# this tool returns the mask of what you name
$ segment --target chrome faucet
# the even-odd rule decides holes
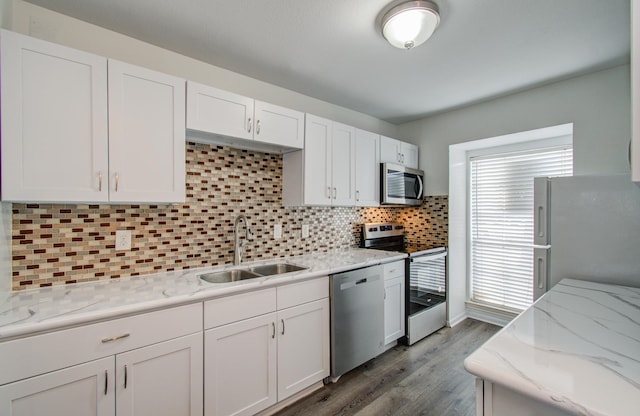
[[[248,220],[245,215],[241,214],[236,218],[234,225],[234,265],[238,265],[242,262],[243,254],[243,249],[245,242],[240,239],[239,231],[240,223],[244,221],[246,230],[245,240],[249,240],[253,234],[249,226]]]

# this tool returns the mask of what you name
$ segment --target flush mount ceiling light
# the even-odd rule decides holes
[[[383,35],[388,42],[395,47],[408,50],[423,43],[432,35],[439,23],[440,18],[437,5],[429,1],[406,1],[390,9],[382,18],[382,31]]]

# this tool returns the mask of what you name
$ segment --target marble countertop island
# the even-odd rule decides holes
[[[582,415],[640,415],[640,288],[634,288],[566,279],[558,284],[465,360],[465,368],[478,377],[573,414]]]
[[[333,252],[316,253],[299,256],[244,263],[240,266],[224,266],[176,271],[101,281],[49,287],[23,291],[0,292],[0,341],[70,326],[173,306],[201,301],[208,299],[300,281],[363,267],[404,259],[407,254],[355,248]],[[226,270],[282,262],[286,262],[306,267],[306,270],[227,283],[215,284],[204,282],[198,276],[206,272]]]

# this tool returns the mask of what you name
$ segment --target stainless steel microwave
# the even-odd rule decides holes
[[[410,168],[400,165],[389,163],[381,163],[381,201],[381,205],[421,205],[423,198],[423,183],[424,171]]]

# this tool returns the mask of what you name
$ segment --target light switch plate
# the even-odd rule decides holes
[[[309,237],[309,224],[303,224],[301,230],[301,236],[303,239]]]
[[[131,230],[116,230],[116,240],[115,249],[122,251],[127,250],[131,250]]]
[[[274,235],[274,239],[278,239],[282,238],[282,225],[280,224],[274,224],[273,235]]]

